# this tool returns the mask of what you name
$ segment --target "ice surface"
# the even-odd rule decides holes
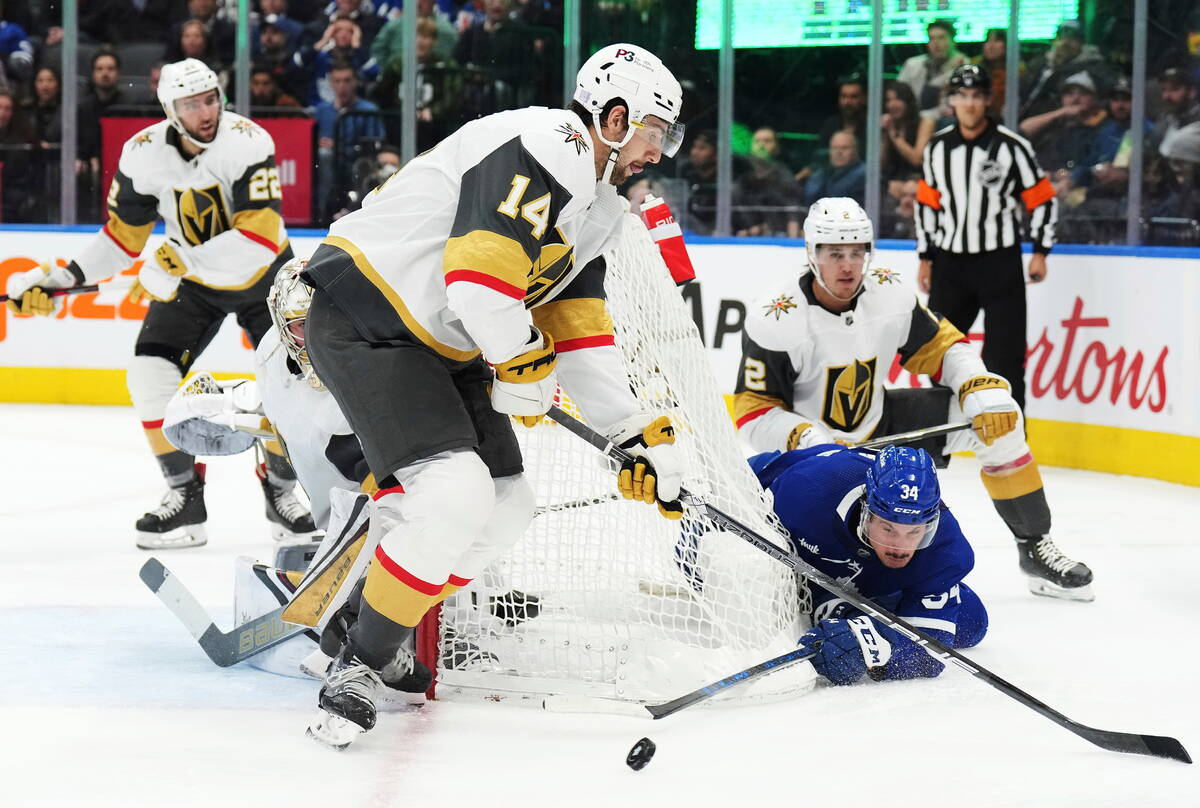
[[[790,702],[738,708],[690,710],[658,723],[622,717],[566,715],[485,703],[438,703],[382,715],[377,729],[340,754],[305,739],[303,730],[315,705],[316,683],[272,675],[246,666],[219,670],[136,577],[146,554],[134,548],[133,521],[161,497],[161,482],[131,409],[2,405],[0,419],[4,443],[0,473],[0,641],[4,647],[0,700],[0,806],[223,806],[588,805],[740,805],[765,799],[782,806],[1200,806],[1200,769],[1162,760],[1105,753],[955,669],[932,681],[821,688]],[[1155,481],[1044,467],[1058,545],[1095,569],[1097,600],[1092,605],[1052,601],[1027,594],[1010,537],[984,495],[974,459],[961,458],[943,476],[945,496],[976,547],[976,569],[968,579],[990,609],[991,629],[983,644],[968,655],[1078,721],[1107,729],[1170,735],[1200,753],[1197,628],[1200,612],[1200,490]],[[209,546],[160,554],[228,629],[235,555],[273,556],[249,455],[212,460],[208,475]],[[644,771],[633,773],[623,762],[630,745],[645,735],[658,742],[658,754]]]

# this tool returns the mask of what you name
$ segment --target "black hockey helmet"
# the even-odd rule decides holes
[[[949,93],[954,93],[961,89],[974,88],[989,94],[992,90],[992,81],[989,73],[978,65],[970,64],[964,64],[955,69],[948,80]]]

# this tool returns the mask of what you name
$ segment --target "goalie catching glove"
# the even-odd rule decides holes
[[[875,681],[882,680],[886,674],[886,666],[891,657],[891,644],[878,627],[869,617],[862,616],[849,619],[822,619],[811,630],[801,637],[798,644],[803,647],[811,647],[819,643],[819,650],[812,660],[814,670],[835,685],[849,685],[859,680],[865,672]]]
[[[675,430],[668,417],[639,414],[617,424],[610,433],[610,439],[633,457],[624,463],[618,474],[618,489],[624,498],[657,505],[660,513],[666,518],[676,520],[682,518],[683,510],[679,500],[683,458],[675,444]]]
[[[9,299],[7,305],[14,314],[48,316],[54,313],[60,304],[61,297],[52,297],[49,293],[55,290],[72,288],[82,283],[82,272],[75,269],[73,264],[68,266],[52,266],[44,263],[39,266],[11,277],[8,284]]]
[[[250,449],[258,438],[274,438],[274,433],[267,419],[263,416],[255,382],[241,379],[219,382],[206,372],[200,372],[179,389],[168,404],[162,428],[167,440],[178,449],[197,456],[220,456],[236,454]]]
[[[558,385],[555,371],[556,355],[552,338],[531,326],[531,337],[523,352],[504,362],[494,365],[495,376],[490,395],[493,408],[499,412],[515,416],[543,416],[554,402]]]
[[[144,262],[139,270],[137,279],[128,293],[128,299],[133,303],[139,303],[145,298],[160,302],[168,302],[175,297],[180,281],[189,270],[181,255],[182,245],[173,239],[166,239],[154,252],[154,263]]]
[[[999,438],[1014,430],[1018,422],[1019,409],[1009,390],[1007,381],[997,376],[975,376],[962,384],[958,392],[960,407],[980,440],[989,447]]]

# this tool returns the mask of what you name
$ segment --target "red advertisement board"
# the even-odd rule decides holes
[[[270,133],[276,144],[276,157],[283,194],[282,211],[285,223],[289,225],[307,225],[312,223],[311,206],[314,168],[313,135],[314,120],[307,118],[271,118],[254,121]],[[122,146],[132,135],[161,119],[128,117],[106,117],[101,119],[101,141],[102,199],[107,192],[118,163]]]

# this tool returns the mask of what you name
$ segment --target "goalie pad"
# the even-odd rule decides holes
[[[254,383],[247,380],[219,383],[207,372],[196,374],[187,384],[179,388],[168,403],[163,420],[163,433],[173,446],[191,455],[207,457],[239,454],[251,448],[259,437],[274,437],[268,421],[257,412],[257,400]]]
[[[272,568],[260,563],[249,557],[241,556],[235,560],[234,614],[235,625],[242,625],[274,610],[288,601],[300,580],[301,574]],[[247,662],[254,667],[268,672],[291,677],[304,677],[300,664],[317,646],[316,633],[304,632],[249,658]]]
[[[282,617],[286,622],[318,628],[318,635],[339,607],[345,602],[354,586],[363,575],[374,554],[377,537],[369,539],[370,498],[366,495],[335,488],[330,490],[330,513],[329,528],[308,571],[299,585]]]

